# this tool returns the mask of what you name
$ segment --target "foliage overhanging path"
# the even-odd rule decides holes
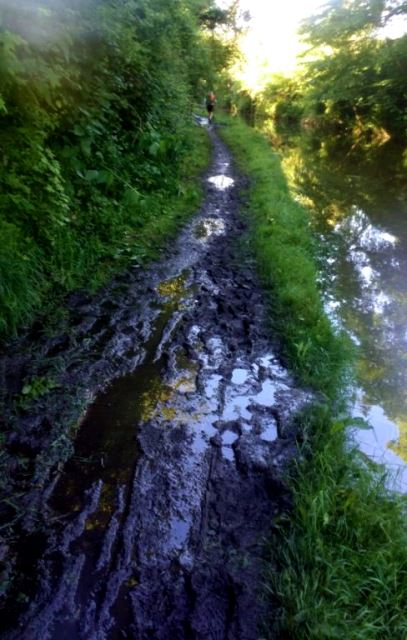
[[[99,287],[116,271],[135,261],[142,263],[154,250],[151,236],[166,235],[173,229],[179,197],[191,203],[190,172],[195,137],[188,125],[192,106],[234,54],[234,47],[216,38],[214,27],[233,19],[226,11],[214,12],[213,0],[130,0],[124,3],[112,3],[107,0],[70,0],[62,3],[45,0],[17,3],[6,1],[0,5],[0,144],[2,151],[0,178],[0,337],[7,337],[33,320],[50,297],[81,287]]]

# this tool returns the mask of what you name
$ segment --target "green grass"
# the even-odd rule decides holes
[[[405,498],[392,495],[387,491],[383,471],[365,459],[359,451],[351,448],[346,433],[350,418],[336,415],[344,403],[346,374],[352,361],[352,352],[346,337],[335,334],[323,311],[314,258],[315,247],[307,211],[292,199],[278,158],[263,135],[238,120],[228,119],[222,134],[234,151],[242,170],[251,180],[247,214],[252,223],[251,240],[260,273],[270,299],[270,320],[280,339],[283,355],[300,380],[317,390],[320,401],[298,418],[300,430],[299,457],[287,477],[293,500],[292,510],[278,522],[268,548],[269,560],[265,576],[264,595],[270,606],[270,616],[263,631],[263,637],[296,640],[407,640],[407,523]]]
[[[357,640],[405,640],[407,633],[407,525],[404,498],[389,495],[385,488],[384,479],[379,471],[370,470],[367,462],[357,450],[350,450],[345,441],[345,421],[333,419],[327,407],[319,407],[303,417],[302,428],[309,430],[308,444],[301,450],[307,459],[298,462],[292,471],[291,484],[294,502],[292,511],[286,519],[279,524],[269,549],[270,564],[267,573],[267,594],[275,604],[279,612],[278,619],[267,634],[271,639],[276,635],[303,640],[348,639]]]
[[[350,343],[345,336],[337,336],[324,312],[320,293],[317,286],[317,273],[314,258],[314,240],[312,235],[307,211],[292,198],[277,154],[273,153],[265,137],[249,127],[239,119],[228,119],[229,126],[222,129],[224,138],[235,153],[242,170],[249,175],[251,182],[249,215],[253,223],[251,237],[259,271],[264,285],[269,292],[270,317],[273,327],[281,339],[282,354],[288,364],[303,383],[333,397],[341,385],[345,364],[349,357]]]

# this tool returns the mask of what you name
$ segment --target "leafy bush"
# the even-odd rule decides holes
[[[124,264],[129,253],[134,257],[138,237],[142,244],[143,231],[155,216],[165,215],[164,199],[179,197],[180,177],[186,155],[194,154],[192,129],[184,125],[190,117],[191,104],[201,90],[205,68],[223,67],[226,57],[211,62],[211,45],[201,27],[201,14],[212,7],[212,0],[175,0],[134,0],[112,3],[108,0],[69,0],[65,1],[33,0],[16,3],[4,0],[0,9],[0,143],[2,150],[0,176],[0,221],[3,228],[2,249],[4,256],[14,255],[14,269],[3,274],[1,333],[7,335],[28,319],[39,306],[47,289],[66,291],[74,287],[101,282],[112,269]],[[123,239],[131,236],[135,242],[132,252],[122,251]]]

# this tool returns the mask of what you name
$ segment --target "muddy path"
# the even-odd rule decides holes
[[[295,453],[294,415],[310,398],[296,386],[272,350],[264,299],[250,260],[242,249],[246,228],[239,214],[240,193],[246,182],[234,170],[229,152],[212,129],[213,161],[205,181],[205,204],[160,261],[141,274],[136,268],[117,279],[94,299],[78,293],[71,297],[64,331],[53,337],[37,335],[34,348],[32,335],[19,342],[1,360],[6,417],[10,425],[6,438],[10,483],[5,489],[18,495],[17,504],[2,503],[3,518],[15,518],[14,535],[4,537],[0,544],[6,580],[3,639],[16,640],[115,640],[121,638],[168,640],[255,640],[262,609],[259,591],[264,542],[275,518],[286,506],[287,494],[282,481],[283,468]],[[43,388],[27,403],[20,391],[32,380],[41,379]]]

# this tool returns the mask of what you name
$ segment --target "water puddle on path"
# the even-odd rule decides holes
[[[143,363],[132,373],[114,380],[105,391],[99,394],[88,410],[79,428],[75,443],[75,454],[65,466],[62,476],[53,494],[51,505],[60,514],[79,512],[83,508],[86,492],[96,479],[103,484],[102,498],[85,529],[104,528],[114,509],[114,496],[118,487],[129,487],[140,452],[138,444],[138,425],[154,418],[158,406],[166,404],[174,393],[174,388],[163,382],[164,356],[157,357],[157,352],[173,315],[187,299],[192,290],[186,284],[191,271],[186,269],[181,274],[157,284],[157,293],[165,300],[159,304],[160,310],[144,348],[146,356]],[[180,359],[176,362],[179,369],[178,390],[190,390],[191,381],[185,375],[185,363]],[[163,413],[169,421],[173,418],[174,410],[167,406]]]
[[[219,236],[225,234],[225,224],[224,220],[215,218],[204,218],[195,228],[194,233],[196,238],[202,241],[206,241],[210,239],[214,236]]]
[[[191,273],[189,269],[184,269],[180,274],[169,279],[161,282],[157,285],[157,291],[159,295],[165,298],[174,302],[180,301],[183,298],[185,298],[188,292],[187,285],[186,287],[187,280]]]
[[[61,592],[63,584],[70,581],[79,601],[86,601],[113,560],[117,534],[125,521],[128,501],[138,460],[141,453],[138,440],[138,426],[154,418],[157,407],[167,404],[175,392],[174,387],[164,383],[162,374],[165,360],[160,347],[177,312],[191,297],[193,290],[187,283],[191,270],[185,269],[178,275],[159,283],[155,289],[161,299],[154,303],[156,317],[149,330],[149,336],[144,345],[144,361],[133,373],[117,378],[103,392],[99,393],[88,409],[78,428],[73,455],[64,466],[57,479],[48,503],[51,515],[52,533],[47,543],[45,535],[40,534],[35,544],[31,541],[29,558],[22,552],[20,556],[21,575],[15,586],[26,597],[35,593],[39,577],[47,590],[60,580],[51,605],[46,608],[44,615],[52,618],[52,608],[63,607]],[[185,392],[192,389],[184,361],[180,357],[177,363],[179,370],[177,389]],[[53,637],[73,639],[78,638],[76,631],[67,624],[55,629]],[[9,607],[6,623],[9,627],[16,623],[14,617],[19,615],[19,605]],[[163,411],[163,417],[170,422],[176,413],[168,405]],[[38,562],[42,555],[43,571],[38,574]],[[84,566],[77,564],[80,558],[87,558]]]
[[[222,174],[219,175],[210,177],[208,180],[209,183],[215,186],[215,188],[221,191],[225,191],[233,186],[235,182],[234,179]]]

